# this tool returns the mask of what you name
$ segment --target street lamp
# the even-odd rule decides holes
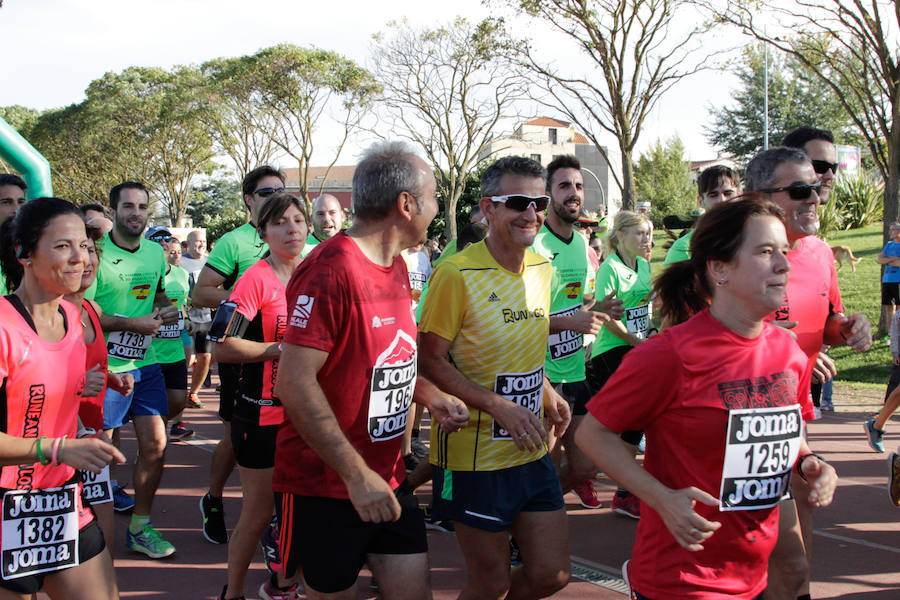
[[[592,176],[597,183],[600,191],[602,204],[606,212],[608,213],[609,206],[608,208],[605,194],[602,183],[598,176],[588,168],[582,166],[581,170],[587,173]]]

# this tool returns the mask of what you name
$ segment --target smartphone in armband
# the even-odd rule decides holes
[[[226,338],[236,313],[237,303],[230,301],[222,301],[219,306],[211,323],[207,335],[209,341],[220,343]]]

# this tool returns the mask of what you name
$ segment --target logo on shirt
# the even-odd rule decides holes
[[[581,297],[583,292],[581,282],[574,282],[566,285],[563,289],[563,291],[568,299],[576,299]]]
[[[499,302],[500,298],[495,294],[497,293],[492,292],[488,298],[488,302]]]
[[[373,442],[381,442],[401,436],[405,429],[410,406],[412,401],[417,373],[416,358],[416,341],[404,331],[399,330],[386,350],[378,356],[373,367],[369,398],[368,427],[370,438]]]
[[[124,259],[119,258],[112,260],[111,264],[116,265],[120,263]]]
[[[373,316],[372,323],[372,328],[379,328],[383,326],[393,325],[396,321],[396,317],[389,317],[381,318],[377,316]]]
[[[131,289],[130,294],[134,296],[138,300],[143,300],[149,297],[151,287],[150,284],[141,284],[135,286]]]
[[[533,318],[543,318],[546,314],[543,308],[537,308],[533,310],[523,309],[525,310],[515,310],[506,308],[502,310],[504,322],[505,323],[511,324],[516,322]]]
[[[298,295],[290,320],[290,325],[295,327],[306,328],[311,314],[311,310],[314,302],[314,297],[310,297],[305,295]]]
[[[798,383],[795,373],[785,371],[764,376],[719,383],[717,387],[724,404],[730,410],[754,408],[764,408],[774,406],[788,406],[797,402],[796,396]]]

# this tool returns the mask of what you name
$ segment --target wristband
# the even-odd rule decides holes
[[[808,458],[813,456],[817,458],[824,463],[824,462],[828,462],[824,458],[817,454],[812,452],[799,457],[795,465],[795,469],[798,475],[805,481],[808,481],[805,475],[802,471],[802,465],[804,461]]]
[[[45,466],[51,463],[50,461],[44,454],[41,446],[42,440],[46,439],[46,436],[42,436],[37,439],[36,444],[36,452],[38,460],[40,464]]]
[[[58,464],[63,464],[63,452],[64,446],[67,436],[68,435],[64,435],[61,439],[60,448],[59,446]]]
[[[59,448],[62,438],[55,438],[52,446],[51,461],[52,465],[57,466],[59,465],[58,458],[58,454]]]

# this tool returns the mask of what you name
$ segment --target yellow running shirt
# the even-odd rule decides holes
[[[539,419],[543,420],[543,369],[549,332],[549,312],[553,275],[552,263],[535,253],[526,250],[523,274],[514,274],[501,267],[494,259],[482,240],[442,262],[429,281],[429,292],[425,298],[419,328],[420,332],[430,332],[452,342],[449,353],[452,364],[468,379],[532,410]],[[546,452],[546,447],[533,451],[519,450],[508,433],[487,413],[470,407],[471,413],[467,428],[452,434],[444,434],[438,426],[431,429],[431,462],[448,470],[467,471],[492,471],[521,465],[540,459]]]

